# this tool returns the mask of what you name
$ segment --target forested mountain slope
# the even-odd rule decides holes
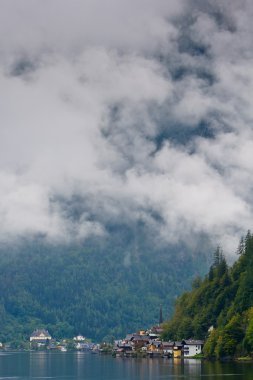
[[[221,250],[218,248],[214,256],[214,261],[207,276],[202,280],[197,278],[194,282],[192,292],[187,292],[180,296],[177,302],[173,318],[165,324],[165,330],[164,337],[167,339],[198,338],[207,339],[204,349],[205,355],[219,357],[246,354],[253,352],[253,236],[249,231],[247,236],[241,240],[238,250],[238,259],[231,268],[229,268],[223,255]],[[208,331],[210,327],[212,331]]]
[[[162,303],[165,317],[171,312],[175,297],[187,289],[195,276],[206,272],[208,266],[206,257],[202,255],[197,266],[195,256],[181,254],[171,247],[156,247],[140,230],[137,239],[132,230],[123,229],[111,234],[110,239],[85,242],[82,246],[51,246],[39,241],[26,241],[15,246],[1,247],[0,263],[0,341],[26,339],[35,328],[46,327],[54,337],[70,337],[77,333],[81,333],[93,339],[99,340],[109,335],[121,337],[127,333],[157,323],[159,319],[159,308]]]

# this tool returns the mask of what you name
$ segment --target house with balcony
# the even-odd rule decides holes
[[[30,337],[30,343],[32,344],[36,344],[38,347],[49,344],[52,339],[52,338],[48,331],[44,329],[38,329],[34,331],[33,332]]]
[[[173,353],[174,343],[173,341],[169,341],[169,342],[164,341],[163,340],[162,345],[163,354],[169,357],[172,357]]]
[[[186,357],[192,357],[198,354],[201,354],[202,352],[203,347],[204,343],[202,340],[184,340],[182,341],[183,345],[183,356]]]

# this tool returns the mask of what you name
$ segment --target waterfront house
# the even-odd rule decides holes
[[[176,358],[181,358],[183,353],[183,343],[181,341],[177,341],[174,343],[173,350],[173,357]]]
[[[78,341],[78,342],[75,343],[75,348],[78,350],[83,350],[88,349],[88,345],[86,343]]]
[[[129,334],[127,334],[124,340],[124,342],[128,342],[127,343],[131,342],[134,337],[135,334],[133,333]]]
[[[141,349],[142,347],[146,346],[149,342],[149,337],[146,335],[134,334],[131,340],[131,341],[133,345],[135,350]]]
[[[151,340],[155,340],[159,338],[159,336],[157,334],[153,333],[149,332],[151,333],[148,333],[148,335],[150,339]]]
[[[44,345],[48,344],[51,340],[52,338],[48,331],[44,329],[38,329],[34,331],[33,332],[30,337],[30,341],[31,343],[33,342],[38,344],[38,346]]]
[[[122,352],[127,352],[132,351],[132,347],[133,348],[131,344],[127,343],[125,343],[121,342],[123,343],[118,344],[116,348],[115,349],[118,353],[119,351]]]
[[[74,337],[73,340],[77,342],[83,342],[87,339],[85,337],[81,335],[78,335]]]
[[[149,345],[147,347],[147,353],[148,353],[150,357],[159,356],[163,355],[162,341],[157,341],[151,340]]]
[[[172,356],[173,354],[173,348],[175,343],[171,341],[167,342],[162,342],[162,346],[163,354],[165,355]]]
[[[182,341],[183,345],[183,353],[184,357],[191,357],[202,353],[202,350],[204,343],[202,340],[184,340]]]

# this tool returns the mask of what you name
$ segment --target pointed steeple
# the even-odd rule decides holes
[[[163,322],[163,316],[162,309],[162,305],[160,305],[160,311],[159,320],[159,324],[160,326]]]

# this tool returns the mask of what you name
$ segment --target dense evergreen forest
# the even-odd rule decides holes
[[[121,337],[140,328],[146,328],[159,322],[159,308],[162,303],[165,317],[171,312],[176,297],[189,288],[193,278],[198,274],[205,274],[208,267],[206,256],[202,255],[196,266],[196,256],[182,254],[184,247],[159,247],[139,229],[137,236],[133,230],[118,227],[117,231],[112,231],[109,239],[88,241],[84,245],[72,246],[48,245],[39,239],[1,247],[0,258],[0,341],[19,341],[27,338],[35,328],[46,327],[55,338],[70,337],[79,333],[98,341],[107,336]]]
[[[168,339],[197,338],[205,339],[204,353],[208,357],[229,357],[252,354],[253,352],[253,236],[249,231],[247,236],[241,239],[237,253],[239,258],[232,267],[228,267],[224,256],[221,249],[217,247],[212,265],[207,276],[202,280],[197,277],[193,283],[192,291],[183,293],[177,300],[174,315],[165,325],[165,329],[164,338]]]

